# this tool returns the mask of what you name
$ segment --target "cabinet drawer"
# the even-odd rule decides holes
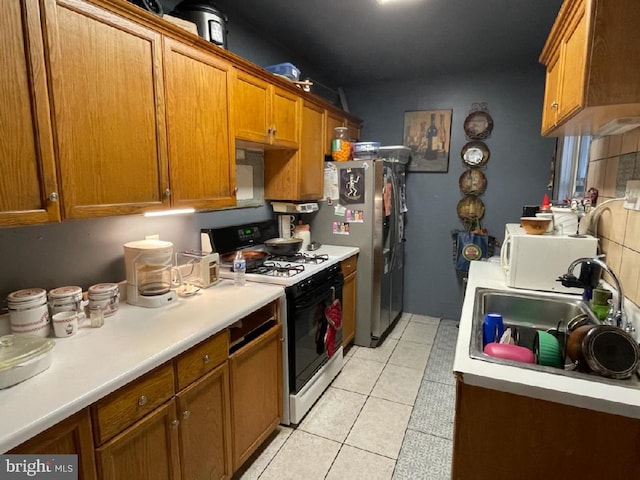
[[[352,273],[356,271],[357,267],[357,255],[355,255],[341,262],[341,268],[342,272],[345,277]]]
[[[215,368],[227,359],[229,346],[227,329],[221,332],[190,349],[175,360],[177,379],[177,390],[181,390],[200,377]]]
[[[167,364],[135,380],[92,405],[92,413],[96,443],[100,445],[171,398],[174,394],[174,372],[172,364]]]

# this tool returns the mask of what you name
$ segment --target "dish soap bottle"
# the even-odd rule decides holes
[[[238,250],[233,261],[234,281],[235,286],[244,286],[246,282],[246,261],[243,254],[241,250]]]

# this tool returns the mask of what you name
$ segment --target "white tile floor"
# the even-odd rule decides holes
[[[419,478],[449,479],[454,401],[454,384],[451,368],[457,330],[454,322],[421,315],[404,314],[382,345],[375,349],[354,346],[346,354],[344,368],[296,429],[279,425],[276,432],[235,477],[243,479],[354,479],[379,480]],[[442,337],[442,342],[433,343]]]

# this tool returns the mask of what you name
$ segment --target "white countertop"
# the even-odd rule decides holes
[[[323,245],[317,250],[311,251],[299,251],[302,253],[313,255],[328,255],[328,260],[322,263],[316,264],[303,264],[304,271],[291,277],[286,277],[272,276],[253,273],[247,273],[246,276],[247,281],[282,285],[292,285],[317,273],[321,270],[344,260],[358,253],[359,247]],[[234,275],[229,266],[220,269],[220,277],[232,279]],[[275,263],[284,264],[289,262],[281,261]]]
[[[526,291],[506,287],[503,274],[499,263],[476,261],[471,264],[461,316],[453,370],[462,374],[464,383],[555,402],[640,419],[640,388],[625,386],[622,380],[619,385],[606,384],[601,382],[536,371],[474,359],[469,356],[469,348],[472,331],[472,322],[475,292],[476,288],[482,287],[516,291]],[[533,292],[542,295],[547,295],[543,292]]]
[[[283,287],[258,283],[248,283],[243,287],[235,287],[232,281],[223,280],[218,284],[191,297],[178,299],[174,304],[154,309],[132,306],[121,301],[119,310],[114,316],[106,318],[102,328],[83,328],[73,337],[56,340],[51,368],[19,384],[0,391],[0,403],[2,414],[0,425],[0,452],[5,452],[50,427],[179,354],[266,304],[285,295]]]
[[[360,248],[356,247],[344,246],[327,245],[323,245],[317,250],[311,251],[307,251],[304,253],[317,254],[319,255],[324,254],[328,255],[331,260],[342,261],[358,253]]]

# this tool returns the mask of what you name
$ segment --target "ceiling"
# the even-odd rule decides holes
[[[561,4],[562,0],[404,0],[398,3],[381,5],[375,0],[213,0],[214,4],[229,17],[230,30],[235,19],[241,19],[268,37],[280,43],[301,59],[326,72],[341,86],[411,78],[427,78],[433,75],[457,73],[472,75],[479,69],[513,69],[535,65]]]

